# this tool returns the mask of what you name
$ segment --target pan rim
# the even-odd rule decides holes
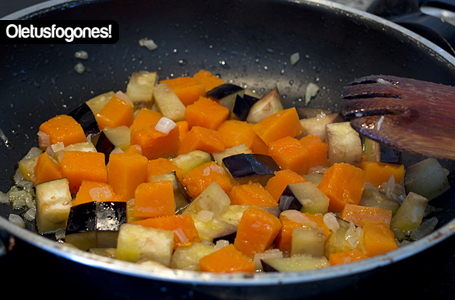
[[[154,272],[134,264],[81,251],[50,240],[31,231],[19,227],[0,216],[0,227],[14,236],[48,252],[75,262],[117,273],[153,280],[170,281],[195,285],[246,286],[258,286],[276,284],[291,284],[326,280],[366,272],[407,258],[423,251],[446,239],[455,232],[455,218],[431,234],[424,238],[398,249],[379,256],[349,264],[316,270],[291,273],[276,273],[247,275],[243,274],[211,274],[177,270],[164,270],[156,268]],[[380,24],[388,28],[401,33],[432,50],[451,65],[455,67],[455,58],[443,49],[417,34],[391,22],[363,11],[340,4],[324,0],[279,0],[285,2],[290,2],[298,4],[308,4],[333,9],[348,16],[352,15],[356,17]],[[0,20],[9,20],[20,19],[43,11],[75,3],[82,4],[94,1],[51,0],[46,2],[34,5],[3,17]]]

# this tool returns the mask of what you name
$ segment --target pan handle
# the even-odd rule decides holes
[[[412,31],[424,37],[442,48],[455,57],[455,0],[402,0],[398,1],[394,0],[375,0],[367,11],[376,15],[387,19]]]

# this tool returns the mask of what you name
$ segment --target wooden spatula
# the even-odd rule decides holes
[[[350,83],[343,90],[342,96],[343,100],[341,111],[344,116],[351,120],[351,124],[359,133],[384,145],[398,150],[415,154],[438,158],[455,159],[455,88],[450,86],[405,78],[383,75],[373,75],[356,79]]]

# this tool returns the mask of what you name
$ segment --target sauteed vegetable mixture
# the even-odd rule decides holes
[[[281,272],[307,270],[348,263],[385,253],[431,232],[438,220],[430,214],[436,209],[427,203],[449,189],[446,172],[436,159],[429,158],[407,168],[401,163],[401,154],[360,136],[339,114],[319,109],[283,107],[278,89],[274,89],[264,96],[225,81],[207,71],[202,70],[192,76],[158,80],[156,72],[141,71],[133,73],[125,91],[105,93],[89,100],[69,114],[56,116],[39,126],[39,147],[34,147],[19,163],[15,179],[17,184],[2,198],[18,209],[27,208],[22,217],[35,223],[38,233],[55,235],[58,240],[78,249],[141,264],[151,264],[162,267],[211,272]],[[24,219],[13,213],[9,219],[20,224]]]

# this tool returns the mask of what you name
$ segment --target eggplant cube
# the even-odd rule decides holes
[[[359,134],[351,127],[350,122],[342,122],[338,123],[326,124],[326,138],[328,146],[328,157],[331,164],[338,163],[348,163],[353,165],[359,167],[363,156],[363,150],[361,140]]]
[[[157,73],[155,72],[141,71],[137,71],[132,73],[129,83],[128,82],[126,93],[128,97],[133,103],[151,106],[154,86],[156,85],[157,79]]]
[[[96,224],[97,242],[97,246],[101,248],[109,248],[116,247],[117,241],[118,233],[122,224],[126,223],[126,202],[98,202],[96,210]]]
[[[167,84],[159,84],[154,87],[153,96],[154,102],[158,108],[159,112],[165,117],[170,119],[176,122],[181,121],[185,119],[185,113],[186,107],[184,105],[173,91]]]
[[[218,215],[222,212],[224,208],[230,205],[230,199],[223,189],[220,187],[216,181],[214,181],[195,199],[191,203],[184,211],[183,213],[193,215],[191,216],[196,216],[200,211],[204,210],[212,212],[214,217],[218,217]]]
[[[303,212],[307,212],[312,214],[319,213],[324,214],[328,212],[328,208],[330,200],[325,194],[320,191],[314,183],[310,182],[304,182],[302,183],[297,183],[288,185],[285,189],[280,197],[279,207],[282,211],[290,209],[294,209]]]
[[[36,206],[37,210],[36,219],[37,229],[40,234],[53,232],[66,227],[68,216],[70,212],[72,199],[69,187],[68,179],[64,178],[41,183],[36,186]]]
[[[215,247],[202,243],[191,243],[191,245],[182,247],[178,247],[174,252],[171,259],[170,267],[176,269],[184,269],[192,267],[199,272],[199,259],[216,251],[217,250]]]
[[[207,95],[214,98],[219,99],[219,103],[223,106],[229,109],[231,117],[234,109],[237,97],[243,98],[245,90],[241,87],[233,84],[226,83],[219,86],[207,92]]]
[[[237,94],[236,97],[233,109],[231,116],[231,119],[237,119],[241,121],[246,121],[250,108],[251,107],[249,103],[245,98],[246,95],[243,97]]]
[[[143,259],[151,259],[166,266],[170,265],[174,244],[174,232],[166,230],[159,229],[132,224],[123,224],[120,228],[117,244],[117,249],[116,258],[125,261],[136,262]]]
[[[326,267],[330,266],[330,265],[326,257],[314,257],[310,255],[306,254],[302,255],[298,255],[290,257],[276,258],[269,258],[261,260],[263,269],[266,272],[291,272],[308,270],[312,270]]]
[[[87,104],[88,103],[84,103],[78,107],[68,114],[69,115],[73,117],[82,127],[86,136],[90,134],[94,135],[99,133],[100,131],[99,127],[94,114],[90,108]]]
[[[260,154],[238,154],[223,158],[223,162],[225,167],[237,184],[245,184],[250,181],[254,182],[258,182],[262,185],[265,186],[268,180],[273,176],[275,172],[281,169],[271,156]]]
[[[325,236],[319,228],[314,228],[306,226],[294,228],[292,235],[291,248],[291,256],[299,254],[308,254],[314,257],[319,257],[324,256]]]

